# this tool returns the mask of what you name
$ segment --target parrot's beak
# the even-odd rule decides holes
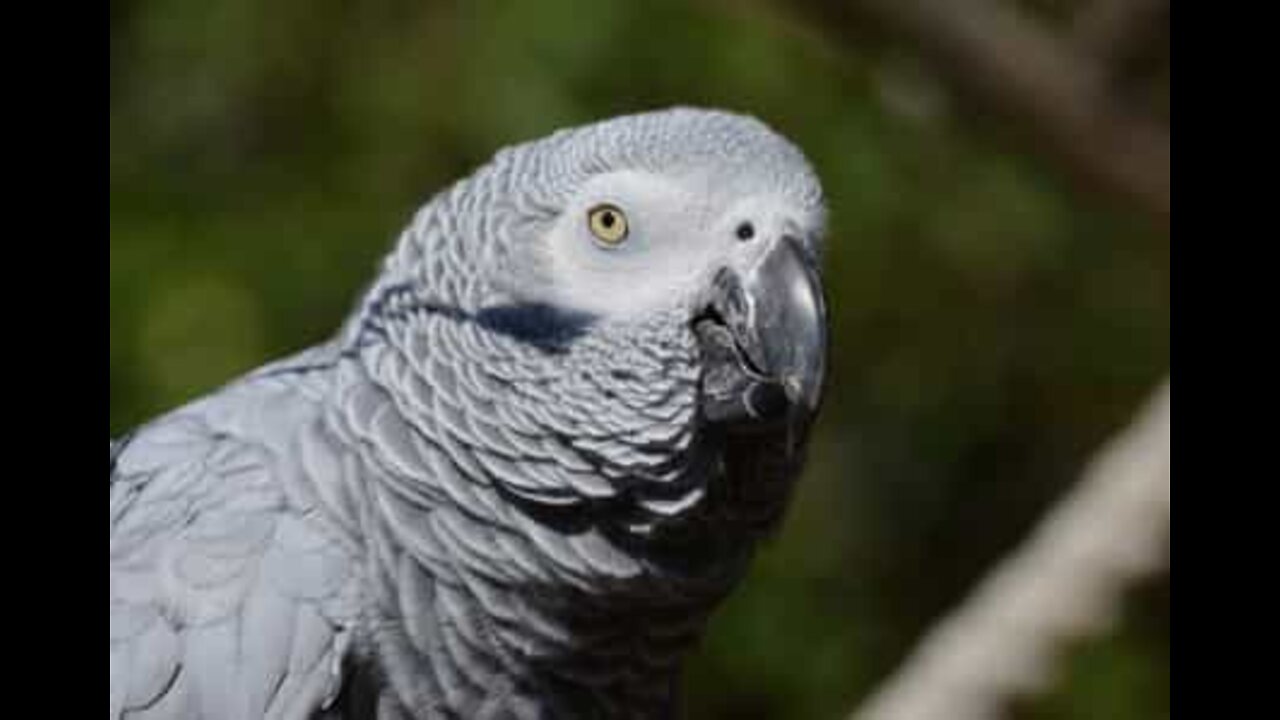
[[[815,263],[796,238],[783,236],[747,271],[722,270],[717,276],[702,313],[695,321],[695,330],[702,345],[706,369],[703,380],[704,415],[713,422],[769,421],[802,416],[807,419],[817,412],[824,384],[828,346],[828,325],[822,285]]]

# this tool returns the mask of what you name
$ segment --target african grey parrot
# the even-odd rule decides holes
[[[111,718],[379,718],[650,718],[676,715],[681,658],[697,638],[710,612],[743,575],[754,548],[778,523],[802,460],[824,381],[828,329],[818,267],[826,216],[820,184],[801,151],[756,119],[718,111],[679,108],[606,120],[505,149],[473,174],[437,195],[418,211],[345,324],[330,341],[266,366],[111,442]]]

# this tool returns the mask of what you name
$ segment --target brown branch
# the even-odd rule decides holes
[[[1121,66],[1142,53],[1158,34],[1161,18],[1168,10],[1168,0],[1092,0],[1076,18],[1073,32],[1077,48],[1111,73],[1119,72]]]
[[[1170,209],[1170,151],[1167,127],[1127,111],[1110,94],[1106,75],[1099,66],[1067,43],[1034,24],[1012,8],[987,0],[857,0],[850,4],[800,0],[823,25],[851,40],[865,36],[868,23],[882,28],[919,50],[937,73],[963,94],[987,109],[1020,122],[1030,132],[1032,150],[1062,164],[1078,180],[1138,207],[1162,229],[1168,228]]]
[[[1087,468],[1076,489],[1055,507],[1030,539],[995,570],[960,609],[935,627],[897,673],[856,714],[853,720],[989,720],[1002,717],[1002,709],[1010,699],[1042,687],[1050,680],[1056,655],[1066,642],[1101,630],[1113,619],[1126,585],[1166,565],[1170,509],[1170,399],[1167,379],[1130,427],[1104,447]]]

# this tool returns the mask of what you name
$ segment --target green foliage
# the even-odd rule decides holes
[[[1018,154],[979,117],[967,117],[903,59],[829,45],[814,32],[756,4],[596,1],[427,3],[393,0],[366,3],[138,0],[112,7],[111,202],[111,431],[114,435],[262,363],[333,333],[402,225],[423,200],[506,144],[605,116],[673,104],[713,105],[756,114],[801,144],[818,167],[833,207],[828,272],[835,335],[832,378],[808,473],[783,531],[764,552],[747,585],[718,613],[689,671],[689,711],[692,718],[832,718],[842,716],[894,666],[933,618],[955,603],[988,565],[1017,542],[1078,471],[1084,456],[1121,423],[1168,366],[1168,253],[1166,240],[1062,185],[1053,170]],[[1155,594],[1137,612],[1164,612],[1165,622],[1138,634],[1126,630],[1073,656],[1065,686],[1019,710],[1024,718],[1147,718],[1168,710],[1167,595]]]

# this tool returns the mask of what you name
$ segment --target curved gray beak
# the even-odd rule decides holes
[[[798,414],[810,416],[818,410],[824,382],[828,347],[828,326],[822,284],[814,263],[798,240],[784,235],[744,276],[726,269],[717,276],[707,310],[696,325],[709,365],[704,381],[704,412],[712,421],[770,420]]]
[[[782,383],[788,400],[815,412],[820,399],[825,373],[828,327],[821,282],[815,267],[798,242],[791,237],[783,237],[746,280],[746,293],[752,313],[751,324],[756,345],[752,354],[758,353],[765,373]]]

